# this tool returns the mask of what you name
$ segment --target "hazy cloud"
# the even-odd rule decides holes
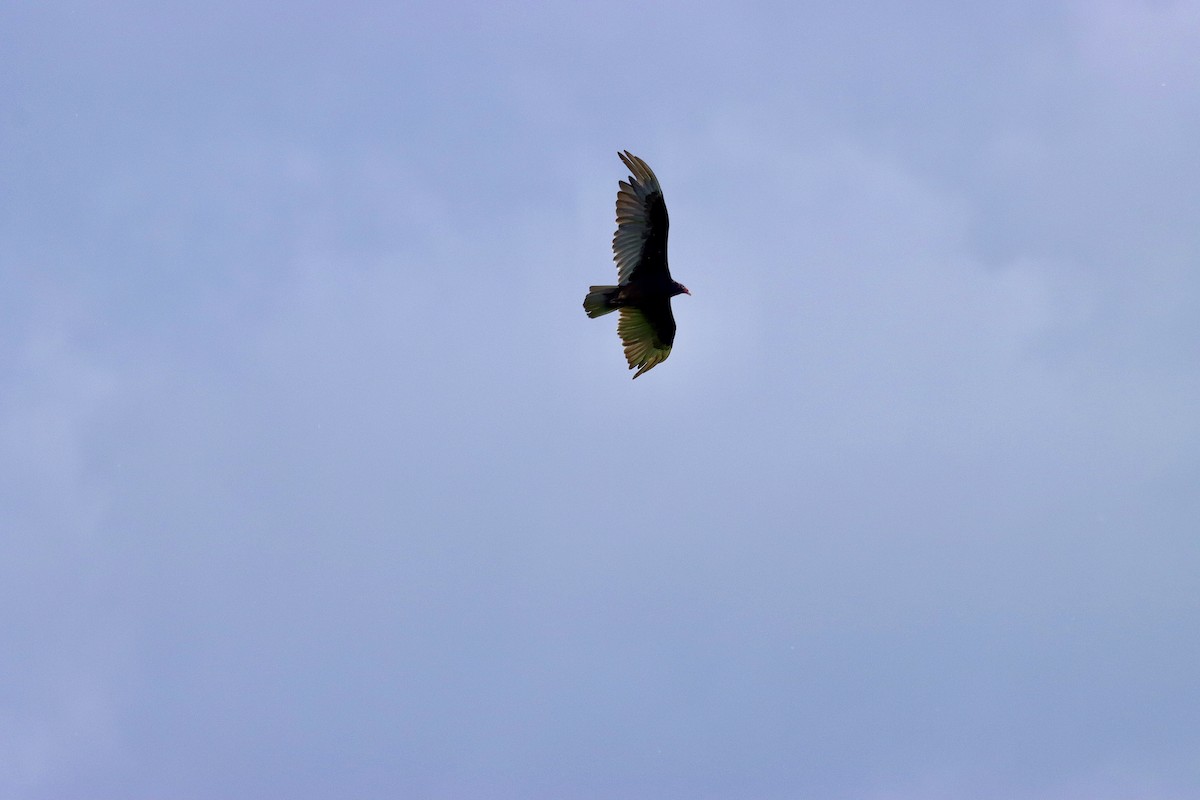
[[[782,797],[1186,798],[1197,789],[1197,501],[1196,195],[1183,62],[1193,4],[1014,5],[996,9],[847,5],[545,9],[521,15],[420,5],[173,12],[128,5],[101,14],[67,6],[11,11],[14,110],[0,118],[0,170],[21,201],[1,200],[0,489],[3,654],[0,663],[0,793],[15,797]],[[669,363],[631,384],[612,327],[582,317],[582,290],[608,276],[617,149],[629,147],[655,166],[672,210],[672,268],[695,294],[676,303],[680,335]]]

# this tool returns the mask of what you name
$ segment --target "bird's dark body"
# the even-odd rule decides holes
[[[618,331],[625,346],[625,354],[630,368],[638,368],[635,378],[665,360],[671,351],[676,331],[670,300],[675,295],[691,292],[671,278],[667,260],[669,217],[658,180],[645,162],[627,152],[618,154],[631,172],[629,182],[621,181],[616,205],[618,226],[613,241],[614,257],[617,263],[619,282],[617,286],[592,286],[584,301],[584,309],[591,318],[621,309]]]
[[[617,292],[614,298],[619,307],[628,306],[634,306],[641,307],[647,304],[656,302],[671,296],[671,282],[656,282],[652,283],[639,281],[617,287]]]

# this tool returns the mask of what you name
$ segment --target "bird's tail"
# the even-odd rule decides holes
[[[616,310],[619,306],[615,304],[615,296],[618,286],[591,286],[583,302],[584,309],[588,316],[592,318],[598,317]]]

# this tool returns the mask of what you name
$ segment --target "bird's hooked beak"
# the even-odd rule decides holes
[[[690,291],[686,286],[681,286],[683,293],[687,294],[687,295],[691,296],[691,292]]]

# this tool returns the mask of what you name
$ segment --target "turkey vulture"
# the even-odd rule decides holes
[[[620,311],[618,331],[630,369],[637,368],[634,379],[668,358],[675,337],[676,325],[671,308],[671,297],[680,294],[690,294],[690,290],[670,277],[667,256],[668,214],[659,182],[654,173],[643,160],[626,151],[618,155],[631,174],[628,182],[620,181],[616,204],[617,227],[613,240],[613,252],[618,271],[618,285],[593,285],[584,299],[583,307],[589,317],[595,318],[616,310]]]

